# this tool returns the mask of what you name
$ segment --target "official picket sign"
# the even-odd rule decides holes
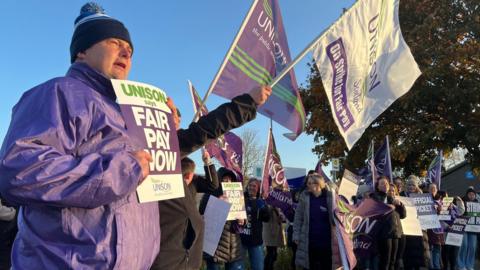
[[[480,203],[474,202],[466,202],[466,208],[465,215],[468,219],[465,229],[466,232],[469,232],[480,233]]]
[[[435,208],[434,202],[431,194],[409,194],[413,201],[417,210],[417,213],[421,226],[423,230],[439,228],[441,227]]]
[[[154,86],[134,81],[111,79],[112,83],[127,129],[128,134],[137,150],[144,150],[150,154],[153,160],[150,164],[150,174],[137,188],[137,194],[139,202],[146,202],[170,199],[184,196],[179,151],[179,145],[172,113],[166,104],[167,96],[164,91]]]
[[[454,220],[454,222],[447,232],[447,236],[445,242],[446,245],[451,245],[460,247],[462,243],[464,230],[468,220],[466,217],[459,217]]]
[[[247,218],[246,214],[244,196],[243,192],[242,183],[238,182],[226,182],[222,183],[223,194],[228,202],[232,205],[229,212],[227,219],[228,220],[243,219]]]

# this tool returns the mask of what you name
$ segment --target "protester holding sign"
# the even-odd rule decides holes
[[[264,265],[263,261],[264,257],[262,233],[263,229],[263,222],[267,222],[270,218],[269,212],[267,208],[264,200],[260,198],[260,182],[257,178],[252,178],[248,181],[247,192],[245,192],[245,204],[247,216],[247,220],[240,232],[243,247],[248,253],[250,264],[252,270],[262,270]]]
[[[463,238],[461,248],[460,246],[457,262],[457,267],[460,269],[474,269],[475,263],[475,257],[477,241],[477,234],[472,232],[465,231]],[[467,217],[473,216],[472,209],[469,209],[469,202],[479,203],[476,197],[476,193],[474,189],[470,187],[471,188],[467,189],[465,197],[463,198],[465,205],[465,211],[464,215]]]
[[[309,269],[331,269],[332,265],[332,243],[336,240],[332,234],[334,225],[332,208],[334,195],[325,182],[321,175],[314,173],[308,177],[307,184],[308,190],[301,193],[295,215],[293,231],[293,241],[297,244],[296,261],[296,265]]]
[[[437,270],[441,269],[441,257],[442,247],[445,241],[444,236],[444,229],[442,225],[440,228],[435,228],[427,230],[431,253],[431,257],[430,268],[433,270]],[[429,192],[434,200],[436,213],[439,214],[442,207],[442,201],[443,197],[441,195],[442,193],[438,191],[437,185],[434,183],[429,183]]]
[[[110,269],[148,269],[158,252],[160,244],[159,212],[157,203],[138,204],[135,192],[136,188],[149,173],[149,164],[152,160],[148,153],[134,147],[125,127],[125,121],[120,113],[110,79],[127,79],[132,64],[133,44],[127,29],[121,22],[105,14],[101,7],[93,3],[89,3],[82,7],[80,14],[76,19],[70,49],[71,66],[66,75],[48,81],[28,91],[14,108],[11,123],[0,152],[0,191],[6,200],[21,205],[19,230],[13,249],[12,264],[15,269],[29,269],[33,265],[38,268],[53,269],[105,268]],[[185,130],[179,130],[178,135],[182,157],[202,146],[209,139],[213,139],[227,131],[255,118],[257,107],[265,102],[271,92],[270,87],[259,87],[249,93],[233,98],[232,102],[220,106],[219,111],[202,119]]]
[[[443,269],[450,270],[454,270],[456,269],[459,247],[446,243],[442,249],[442,259]],[[448,208],[452,219],[443,221],[446,226],[446,231],[449,231],[457,218],[461,217],[464,213],[465,209],[464,204],[460,197],[456,196],[458,197],[453,198],[453,202],[448,206]],[[446,232],[446,240],[449,232]],[[463,230],[459,231],[463,233]]]
[[[397,259],[398,243],[403,234],[402,226],[400,220],[406,217],[406,210],[404,205],[398,200],[391,196],[387,196],[387,193],[390,189],[390,181],[387,176],[380,176],[375,183],[375,192],[370,197],[376,201],[387,204],[395,210],[385,217],[385,222],[377,240],[377,246],[379,254],[379,258],[378,269],[396,269],[397,265]]]
[[[218,187],[218,181],[214,165],[211,162],[208,152],[203,151],[202,156],[204,163],[205,176],[194,175],[195,167],[195,163],[189,158],[183,158],[181,161],[185,193],[184,197],[174,199],[159,201],[159,208],[161,215],[160,223],[161,231],[161,243],[160,252],[157,256],[150,270],[175,269],[200,269],[202,261],[202,251],[204,235],[204,222],[198,210],[196,202],[196,196],[197,192],[207,193],[208,194],[214,192]],[[177,233],[180,231],[185,233]]]
[[[422,236],[405,235],[405,240],[406,243],[405,248],[405,252],[403,257],[404,267],[405,270],[414,270],[419,269],[422,267],[429,267],[430,257],[430,253],[428,241],[428,237],[426,231],[422,231]],[[400,193],[401,197],[402,196],[410,197],[411,194],[421,194],[422,192],[418,185],[420,179],[415,175],[410,175],[407,180],[406,190]]]
[[[207,270],[215,270],[220,269],[221,265],[224,265],[225,270],[240,270],[244,269],[243,262],[243,254],[241,240],[239,232],[241,231],[240,226],[244,226],[244,220],[227,220],[224,226],[221,237],[214,255],[214,257],[204,253],[204,257],[207,265]],[[231,170],[221,167],[217,172],[219,181],[225,183],[234,182],[237,180],[235,174]],[[223,190],[220,185],[219,188],[210,195],[205,193],[200,203],[200,213],[203,214],[210,196],[214,196],[226,200],[223,195]]]

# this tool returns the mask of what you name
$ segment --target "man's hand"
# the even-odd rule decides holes
[[[211,160],[210,162],[210,156],[208,152],[203,148],[202,149],[202,159],[205,165],[206,163],[206,165],[210,164]]]
[[[249,94],[258,106],[260,106],[264,104],[270,95],[271,95],[272,91],[271,87],[264,85],[255,88],[250,91]]]
[[[166,105],[171,109],[173,116],[175,127],[175,128],[177,131],[180,127],[180,117],[178,116],[177,109],[173,101],[170,97],[169,98],[168,96]]]
[[[141,150],[133,153],[138,162],[141,167],[142,171],[142,179],[140,183],[149,175],[150,171],[149,163],[153,160],[151,156],[148,152]]]

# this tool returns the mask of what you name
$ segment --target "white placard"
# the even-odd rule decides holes
[[[358,189],[358,181],[359,177],[347,170],[345,170],[341,181],[339,190],[338,191],[339,194],[342,195],[352,203],[352,196],[356,196]]]
[[[214,256],[216,250],[229,212],[230,210],[231,204],[227,202],[210,195],[205,211],[204,216],[205,228],[204,232],[204,236],[203,251],[213,256]]]
[[[403,231],[405,235],[420,236],[422,236],[422,232],[420,223],[417,216],[417,211],[415,206],[413,202],[410,198],[406,197],[397,197],[399,196],[395,197],[395,198],[401,201],[404,205],[406,209],[406,217],[403,219],[401,219],[401,223]]]

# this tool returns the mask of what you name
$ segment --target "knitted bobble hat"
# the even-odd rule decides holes
[[[79,52],[83,52],[98,42],[99,42],[108,38],[116,38],[121,39],[129,43],[133,51],[133,45],[127,28],[123,24],[123,23],[105,14],[104,9],[99,5],[93,2],[89,2],[83,6],[80,11],[80,15],[75,19],[74,26],[74,31],[70,46],[71,64],[75,61],[76,57]]]

